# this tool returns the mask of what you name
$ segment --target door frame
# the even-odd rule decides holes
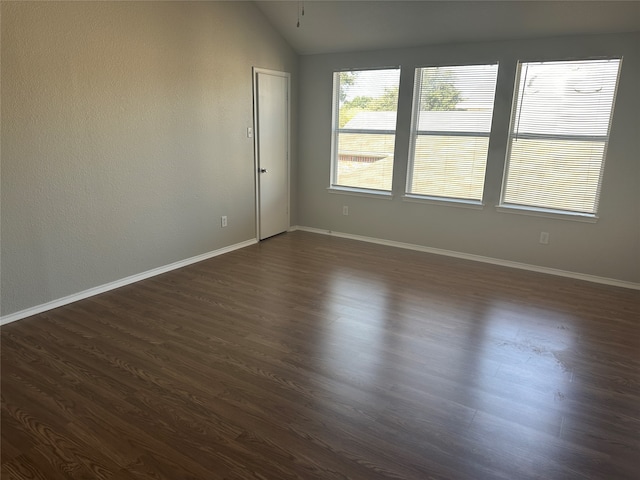
[[[287,156],[287,176],[286,180],[287,188],[287,218],[288,230],[291,226],[290,212],[291,212],[290,204],[291,182],[290,178],[291,166],[290,152],[291,148],[291,86],[290,73],[256,67],[252,67],[253,97],[253,114],[254,148],[254,164],[256,215],[256,240],[260,242],[260,218],[261,214],[260,195],[260,175],[259,171],[260,167],[259,137],[258,110],[258,75],[263,74],[272,75],[286,78],[287,86],[287,105],[286,109],[287,119],[287,138],[286,142]]]

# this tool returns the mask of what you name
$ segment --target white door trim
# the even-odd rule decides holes
[[[291,141],[290,137],[291,133],[291,88],[290,73],[256,67],[252,67],[253,93],[253,112],[254,146],[254,167],[256,215],[256,240],[260,242],[260,216],[261,212],[260,199],[260,187],[259,172],[260,164],[259,151],[258,100],[258,81],[257,83],[258,74],[265,74],[283,77],[287,79],[287,182],[287,211],[288,227],[291,223],[290,218],[290,199],[291,185],[290,174],[291,168],[290,161]]]

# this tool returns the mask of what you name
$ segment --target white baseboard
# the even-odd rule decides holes
[[[99,286],[36,306],[32,307],[7,315],[0,317],[0,325],[4,325],[27,317],[59,307],[93,296],[127,285],[164,273],[223,254],[249,246],[257,243],[257,239],[252,239],[199,255],[183,260],[137,274]]]
[[[631,289],[640,290],[640,284],[609,278],[545,267],[505,260],[453,251],[400,242],[332,231],[302,226],[295,226],[290,228],[290,232],[296,230],[339,237],[349,239],[406,249],[447,256],[486,263],[564,277],[596,283]]]
[[[406,243],[338,232],[302,226],[290,226],[289,231],[303,231],[395,247],[475,261],[548,274],[636,290],[640,290],[640,284],[614,279],[544,267],[488,257]],[[39,305],[0,317],[0,326],[96,295],[198,262],[239,249],[258,243],[255,238],[226,247],[137,274]]]

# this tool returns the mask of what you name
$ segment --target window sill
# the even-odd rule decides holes
[[[391,200],[393,198],[393,194],[388,191],[347,187],[333,186],[327,188],[328,193],[337,194],[341,194],[374,198]]]
[[[532,207],[527,207],[515,205],[496,205],[496,211],[504,213],[517,214],[562,220],[567,220],[588,223],[596,223],[598,219],[597,215],[587,214],[582,214],[570,212],[565,212]]]
[[[485,207],[481,201],[461,199],[438,197],[424,196],[407,194],[402,197],[403,201],[408,202],[437,205],[442,206],[448,206],[481,210]]]

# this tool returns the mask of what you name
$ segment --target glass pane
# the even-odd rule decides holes
[[[609,122],[616,86],[616,82],[620,59],[555,62],[542,62],[524,63],[521,67],[519,86],[516,99],[518,104],[511,132],[522,134],[604,136],[608,135]]]
[[[605,142],[572,141],[566,140],[529,140],[520,139],[512,141],[509,168],[504,197],[505,203],[585,213],[594,213],[596,207],[605,146]]]
[[[337,116],[335,123],[334,140],[334,172],[333,185],[391,191],[400,69],[376,70],[337,72],[334,77],[337,104],[333,114]]]
[[[511,127],[511,147],[503,189],[502,203],[580,213],[595,214],[597,210],[603,165],[620,63],[619,59],[535,62],[522,63],[519,67],[519,78],[514,98],[516,104]]]
[[[488,145],[488,137],[419,135],[416,140],[416,144],[411,187],[411,193],[425,195],[474,200],[481,200],[482,196]]]
[[[336,172],[336,185],[381,190],[392,190],[393,153],[395,140],[394,134],[340,133],[339,137],[338,156]]]
[[[462,133],[466,132],[485,133],[489,133],[490,131],[493,109],[479,110],[470,111],[462,110],[440,111],[420,111],[418,118],[418,130],[432,132],[449,132]]]
[[[409,171],[408,192],[415,195],[481,201],[483,192],[486,165],[494,102],[498,64],[482,65],[431,67],[416,69],[416,91],[414,95],[414,108],[415,116],[412,131],[414,146]]]

